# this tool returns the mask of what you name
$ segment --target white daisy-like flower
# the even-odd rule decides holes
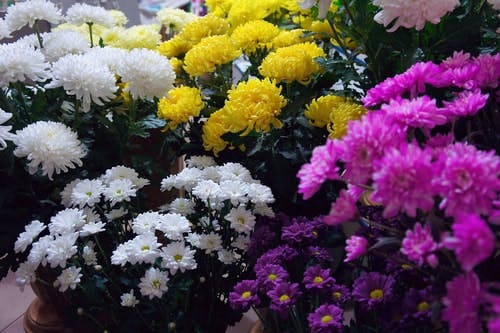
[[[114,23],[112,15],[105,9],[98,6],[94,6],[82,3],[76,3],[67,9],[66,16],[66,21],[71,24],[78,26],[84,24],[96,24],[101,25],[108,28],[112,27]]]
[[[84,207],[82,210],[83,213],[85,217],[85,223],[91,223],[100,222],[101,220],[101,218],[92,207]]]
[[[86,155],[86,151],[78,139],[77,134],[64,124],[50,121],[38,121],[27,126],[23,129],[17,131],[14,141],[16,148],[13,153],[18,157],[27,157],[29,161],[28,166],[30,174],[34,174],[41,165],[42,174],[47,176],[51,180],[54,173],[58,174],[62,172],[67,172],[69,168],[74,168],[82,165],[81,159]]]
[[[64,188],[60,193],[61,199],[61,204],[67,208],[72,206],[71,199],[72,192],[75,187],[82,179],[78,178],[66,184]]]
[[[54,62],[63,57],[69,54],[83,54],[91,47],[86,37],[76,31],[68,30],[61,30],[59,31],[55,31],[43,35],[43,44],[44,46],[41,50],[47,61]]]
[[[121,207],[120,208],[114,209],[105,214],[106,218],[110,221],[112,221],[120,218],[128,214],[128,211],[125,209]]]
[[[185,162],[187,167],[190,168],[196,168],[203,169],[207,167],[212,167],[217,165],[213,157],[204,155],[196,155],[188,158]]]
[[[121,202],[126,201],[130,201],[130,198],[136,196],[136,190],[134,185],[131,180],[127,179],[117,179],[110,182],[109,186],[105,188],[104,193],[105,198],[111,202],[111,205]]]
[[[245,204],[250,199],[246,196],[248,189],[249,184],[244,182],[238,181],[222,181],[220,184],[220,191],[218,194],[218,199],[221,201],[229,200],[233,206],[238,206],[241,202],[241,204]]]
[[[117,91],[116,80],[114,75],[105,64],[101,63],[98,59],[86,55],[74,54],[70,54],[61,58],[53,64],[51,69],[52,81],[45,87],[50,88],[63,87],[67,94],[73,95],[82,102],[82,111],[87,112],[90,110],[91,102],[100,105],[115,98],[115,92]]]
[[[91,207],[100,201],[103,192],[105,188],[101,180],[97,179],[92,180],[88,179],[84,179],[76,184],[73,189],[71,196],[71,204],[78,206],[82,209],[85,205]]]
[[[222,249],[218,251],[218,260],[223,263],[227,265],[231,264],[236,261],[236,259],[232,251],[226,250],[227,249]]]
[[[254,181],[249,170],[239,163],[228,162],[217,168],[221,176],[221,182],[227,180],[231,181],[238,180],[243,182],[247,182],[249,183]]]
[[[16,253],[23,252],[27,249],[28,246],[32,244],[33,240],[45,229],[46,229],[46,225],[45,225],[38,220],[34,220],[29,224],[25,226],[25,232],[20,233],[14,245],[14,249]]]
[[[9,38],[11,37],[10,33],[10,29],[9,29],[5,20],[1,19],[0,20],[0,41],[5,38]]]
[[[191,200],[184,198],[177,198],[171,202],[168,208],[168,209],[171,213],[175,213],[180,214],[186,216],[191,214],[195,212],[195,203]]]
[[[67,208],[57,213],[53,218],[52,216],[48,226],[49,228],[50,234],[55,235],[59,234],[60,235],[71,234],[79,231],[82,226],[86,224],[85,216],[82,210],[75,208]]]
[[[208,254],[219,250],[222,249],[222,241],[221,236],[213,232],[208,233],[210,234],[204,234],[200,235],[199,243],[198,246],[200,249],[205,250],[205,253]]]
[[[132,222],[132,229],[135,234],[154,233],[155,229],[160,222],[164,217],[163,215],[157,212],[146,212],[140,214],[136,216]]]
[[[130,92],[133,98],[148,98],[152,99],[156,97],[160,98],[166,95],[173,87],[176,75],[168,59],[154,51],[146,49],[132,49],[122,60],[118,65],[118,72],[123,82],[128,84],[124,90]]]
[[[81,229],[79,235],[82,237],[84,237],[102,232],[104,231],[105,224],[102,222],[93,222],[89,223],[86,223]]]
[[[199,247],[200,242],[201,234],[195,233],[189,233],[185,238],[185,240],[193,246],[195,247]]]
[[[101,177],[105,184],[110,184],[113,180],[120,179],[128,179],[134,184],[136,189],[139,189],[149,184],[149,180],[144,178],[140,178],[138,174],[134,169],[120,165],[121,166],[116,166],[106,170],[105,174]]]
[[[47,249],[54,239],[54,236],[50,235],[45,236],[41,237],[37,241],[32,244],[32,247],[28,256],[27,261],[30,265],[36,268],[41,264],[45,266],[47,262],[46,258],[47,254]]]
[[[171,275],[175,275],[179,269],[183,274],[187,270],[192,270],[197,268],[197,264],[194,257],[196,251],[187,246],[182,242],[173,242],[162,248],[162,254],[161,252],[162,261],[161,266],[169,269]]]
[[[113,20],[113,25],[116,26],[123,26],[128,23],[128,19],[125,13],[119,10],[113,9],[112,10],[108,10],[108,12],[111,16]]]
[[[82,274],[80,272],[82,268],[72,266],[63,270],[62,272],[53,283],[54,287],[59,287],[59,292],[64,292],[69,289],[74,290],[81,281]]]
[[[189,221],[186,217],[176,213],[169,213],[164,215],[164,217],[160,223],[156,227],[156,229],[164,233],[167,238],[171,240],[183,240],[183,234],[188,232],[191,230]]]
[[[146,234],[138,235],[129,243],[126,249],[128,257],[128,261],[133,264],[140,263],[147,263],[152,264],[158,258],[160,253],[159,248],[162,244],[158,242],[158,241],[155,235],[151,233]]]
[[[47,255],[46,259],[52,269],[58,266],[65,268],[67,262],[73,255],[77,253],[77,247],[75,243],[78,237],[78,233],[74,233],[72,234],[68,234],[57,237],[48,245],[47,250]]]
[[[129,293],[125,293],[120,296],[121,302],[120,304],[125,307],[135,307],[139,302],[135,296],[134,294],[134,290],[132,288]]]
[[[44,0],[29,0],[21,2],[17,2],[13,5],[8,7],[5,17],[5,20],[11,32],[18,30],[26,25],[33,27],[36,21],[44,20],[50,23],[55,24],[59,23],[63,18],[61,11],[54,3]]]
[[[32,283],[36,281],[36,274],[35,272],[36,268],[28,262],[24,262],[20,264],[18,268],[15,272],[15,281],[16,285],[20,288],[21,291],[24,291],[24,287],[27,285]]]
[[[94,249],[94,243],[90,241],[83,247],[82,253],[82,257],[84,260],[86,265],[90,266],[98,264],[97,263],[97,255]]]
[[[261,184],[256,183],[252,183],[248,185],[247,190],[247,195],[251,202],[255,204],[269,204],[274,202],[275,200],[271,190],[269,187]]]
[[[154,297],[161,298],[168,289],[167,283],[169,279],[168,278],[168,273],[152,267],[146,271],[145,276],[140,279],[139,287],[141,295],[149,297],[149,299],[153,299]]]
[[[123,266],[127,263],[129,258],[127,250],[131,241],[127,242],[119,245],[116,250],[113,251],[111,258],[111,263],[114,265],[118,265]]]
[[[168,29],[172,29],[176,32],[180,32],[184,28],[186,24],[195,20],[199,17],[194,14],[178,8],[166,7],[161,9],[156,13],[156,17],[158,21]]]
[[[12,43],[10,44],[0,44],[0,88],[9,86],[9,83],[22,82],[27,80],[38,81],[45,81],[48,77],[48,71],[49,65],[45,60],[45,58],[41,51],[35,49],[27,44],[21,43]]]
[[[220,183],[221,179],[221,176],[219,172],[218,166],[209,166],[202,169],[202,175],[201,179],[210,180],[211,180],[217,183]]]
[[[245,251],[248,249],[250,242],[250,236],[245,234],[240,234],[231,244],[232,247]]]
[[[220,185],[211,180],[202,180],[192,189],[191,194],[204,201],[210,201],[211,204],[215,204],[220,201],[218,199],[220,192]]]
[[[230,227],[237,231],[239,233],[244,233],[248,234],[252,231],[255,225],[256,221],[255,217],[252,212],[248,210],[243,206],[239,206],[238,208],[232,208],[229,213],[225,216],[225,220],[230,221]]]
[[[197,185],[201,178],[202,180],[203,172],[196,168],[186,168],[182,170],[177,174],[168,176],[168,177],[162,180],[161,185],[161,191],[170,190],[173,188],[180,189],[184,189],[187,191],[191,191],[193,187]]]
[[[414,28],[417,30],[422,30],[427,22],[434,24],[439,23],[442,17],[449,12],[453,11],[455,7],[459,4],[459,0],[421,0],[417,1],[397,0],[373,0],[373,4],[383,9],[375,15],[374,20],[378,23],[382,24],[387,27],[394,21],[393,26],[387,31],[392,32],[396,31],[400,27],[404,27],[409,29]]]
[[[253,209],[253,212],[255,215],[259,215],[274,218],[275,216],[275,214],[271,207],[266,204],[256,204]]]

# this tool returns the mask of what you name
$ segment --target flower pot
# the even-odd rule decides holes
[[[23,325],[25,332],[30,333],[50,333],[63,332],[65,328],[64,325],[64,321],[58,308],[55,304],[54,300],[55,298],[53,292],[50,287],[44,285],[37,281],[31,284],[31,286],[37,297],[33,300],[24,314]]]
[[[263,328],[260,321],[261,320],[257,320],[252,326],[249,331],[249,333],[264,333]]]

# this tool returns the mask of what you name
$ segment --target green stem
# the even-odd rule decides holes
[[[89,28],[90,40],[91,48],[94,47],[93,38],[93,34],[92,30],[93,22],[87,22],[87,24]]]
[[[37,18],[34,23],[34,28],[41,50],[43,47],[43,40],[40,33],[39,25],[39,21]]]

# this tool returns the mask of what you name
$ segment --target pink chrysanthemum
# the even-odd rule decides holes
[[[349,239],[346,240],[346,245],[345,249],[347,254],[345,259],[344,262],[349,262],[354,260],[367,253],[369,244],[368,242],[364,237],[352,235]]]
[[[447,119],[436,106],[436,99],[431,99],[426,95],[410,100],[398,98],[392,100],[387,104],[382,105],[381,110],[387,113],[387,114],[395,123],[401,125],[404,131],[410,127],[419,128],[420,127],[431,129],[437,125],[441,125],[446,123]]]
[[[457,215],[452,226],[453,236],[446,237],[443,241],[443,246],[454,251],[457,259],[465,271],[471,271],[477,265],[491,256],[495,248],[495,237],[485,221],[475,214],[464,214]]]
[[[448,69],[442,72],[437,80],[436,86],[441,87],[455,86],[460,88],[467,89],[476,89],[478,85],[476,78],[480,69],[479,66],[471,62],[469,62],[460,67],[456,67]]]
[[[470,59],[470,55],[469,53],[465,53],[462,51],[454,51],[453,55],[445,59],[440,65],[441,68],[445,70],[448,69],[456,68],[461,67],[467,63],[468,63]]]
[[[439,159],[441,169],[438,176],[433,181],[439,194],[443,199],[439,208],[444,209],[447,216],[454,216],[461,212],[484,214],[488,215],[492,209],[492,201],[496,199],[497,194],[500,190],[500,158],[492,151],[486,152],[477,150],[474,146],[463,143],[456,143],[441,151]]]
[[[466,90],[460,93],[457,96],[452,102],[444,101],[443,113],[447,116],[450,121],[457,117],[473,116],[482,108],[484,107],[488,99],[489,95],[487,94],[482,94],[480,90],[476,89],[477,90],[471,91]]]
[[[375,162],[381,158],[386,150],[392,147],[396,147],[405,141],[405,134],[400,127],[392,123],[388,122],[387,117],[382,113],[374,112],[370,112],[359,121],[351,121],[348,125],[348,134],[342,138],[342,145],[341,158],[345,163],[345,178],[350,182],[359,185],[366,184],[371,177]]]
[[[442,70],[439,66],[431,62],[420,62],[415,64],[403,73],[387,79],[368,91],[366,97],[362,100],[365,107],[371,107],[398,97],[403,97],[403,94],[410,92],[410,98],[415,98],[419,94],[425,92],[425,84],[436,85],[439,81],[438,77],[441,75]]]
[[[329,179],[332,180],[339,179],[339,169],[336,164],[338,153],[338,145],[336,141],[328,140],[325,145],[316,147],[313,151],[310,163],[304,164],[296,175],[300,180],[298,189],[298,193],[301,193],[306,200],[313,196],[319,189],[322,183]]]
[[[479,69],[477,75],[476,80],[479,86],[483,88],[497,88],[499,83],[500,73],[500,53],[493,55],[485,54],[481,55],[474,59],[474,63],[478,66]]]
[[[472,333],[476,333],[481,331],[478,313],[480,305],[480,282],[478,278],[472,271],[463,275],[457,276],[446,284],[447,294],[442,301],[446,307],[442,312],[442,319],[449,322],[450,332]]]
[[[324,222],[329,225],[337,225],[346,222],[353,221],[356,216],[357,216],[358,210],[356,206],[356,202],[358,198],[354,196],[350,192],[345,190],[341,190],[340,194],[336,201],[332,203],[330,211],[328,215],[323,218]]]
[[[374,166],[373,183],[375,190],[372,195],[371,199],[384,205],[383,217],[391,217],[397,214],[399,211],[407,213],[410,217],[415,217],[417,209],[428,210],[432,209],[434,203],[432,182],[430,181],[435,173],[434,166],[431,161],[433,156],[429,150],[422,150],[415,144],[403,144],[399,147],[388,150],[383,158],[375,162]]]
[[[416,223],[413,230],[407,230],[406,235],[402,242],[401,251],[404,254],[411,260],[418,263],[421,267],[426,261],[432,268],[437,265],[436,256],[432,253],[438,249],[438,245],[433,239],[429,225],[422,226],[420,223]]]

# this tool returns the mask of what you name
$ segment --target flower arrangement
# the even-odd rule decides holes
[[[51,217],[49,224],[36,220],[31,222],[19,236],[15,244],[16,252],[22,252],[25,259],[16,272],[16,280],[21,287],[36,280],[55,286],[70,301],[75,317],[84,316],[99,329],[127,331],[172,331],[193,332],[224,331],[226,326],[239,318],[228,306],[229,292],[237,280],[246,277],[248,269],[246,254],[250,235],[259,215],[273,215],[269,206],[274,200],[271,190],[252,178],[248,170],[235,162],[217,166],[212,158],[199,156],[187,160],[188,167],[178,174],[165,178],[162,183],[163,189],[173,187],[184,190],[186,195],[175,199],[160,211],[141,212],[136,199],[138,191],[149,182],[139,177],[135,170],[122,166],[113,167],[97,178],[78,180],[69,183],[62,193],[62,203],[68,206]]]

